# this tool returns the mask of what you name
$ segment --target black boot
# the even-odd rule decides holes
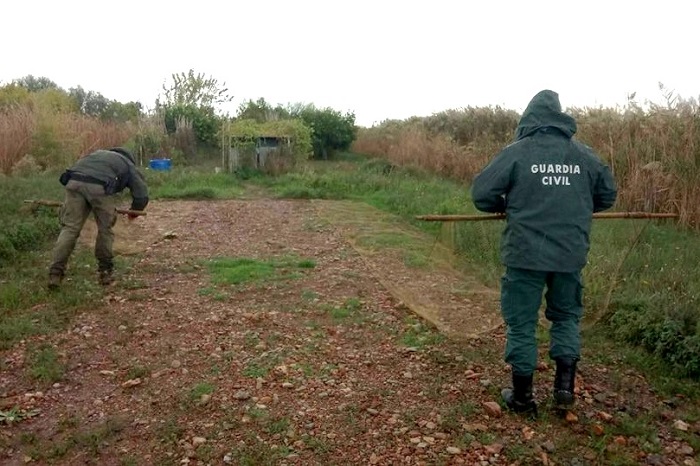
[[[501,390],[502,397],[505,402],[508,409],[518,413],[528,413],[535,417],[537,416],[537,406],[534,400],[533,393],[533,375],[524,376],[512,374],[513,389],[508,388]]]
[[[573,408],[575,400],[574,395],[577,358],[558,358],[555,359],[556,365],[556,371],[554,383],[553,394],[556,409],[567,410]]]

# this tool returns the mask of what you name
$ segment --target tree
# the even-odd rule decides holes
[[[59,89],[59,86],[53,81],[45,77],[35,77],[32,75],[27,75],[25,77],[13,80],[12,83],[17,85],[26,89],[30,92],[36,92],[48,89]]]
[[[326,159],[336,151],[348,149],[356,137],[355,117],[354,113],[349,113],[343,114],[331,108],[318,109],[311,104],[303,107],[297,106],[292,116],[300,118],[307,125],[313,130],[312,144],[313,144],[314,157]]]
[[[219,83],[214,77],[207,77],[201,73],[196,74],[191,68],[187,73],[171,74],[172,81],[169,85],[163,84],[163,93],[156,102],[156,108],[163,113],[168,133],[175,133],[180,125],[191,126],[198,141],[214,146],[218,140],[216,135],[220,126],[220,120],[216,114],[215,105],[232,101],[233,97],[229,95],[224,83]]]
[[[275,108],[263,98],[259,98],[257,101],[249,100],[241,104],[238,109],[238,113],[237,117],[240,119],[251,119],[261,123],[269,121],[276,121],[290,118],[290,111],[278,104]]]
[[[195,74],[194,70],[190,69],[187,73],[171,74],[172,82],[170,85],[163,84],[163,101],[157,100],[157,106],[169,107],[178,105],[191,106],[198,108],[207,108],[214,109],[215,105],[232,101],[233,96],[229,96],[228,91],[224,83],[219,84],[218,80],[212,77],[207,77],[202,73]]]
[[[91,91],[87,91],[80,86],[69,89],[69,94],[75,101],[80,112],[88,116],[98,117],[102,116],[109,107],[111,103],[111,101],[98,92]]]

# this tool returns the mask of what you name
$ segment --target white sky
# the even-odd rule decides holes
[[[232,112],[242,100],[264,97],[270,103],[304,102],[356,113],[358,125],[370,125],[388,118],[403,118],[469,106],[499,105],[521,111],[535,93],[546,88],[558,91],[563,106],[623,105],[629,92],[661,102],[658,81],[687,98],[700,96],[700,66],[698,58],[700,3],[690,0],[624,2],[611,0],[564,1],[468,0],[393,1],[273,0],[122,1],[38,0],[24,2],[7,0],[2,5],[0,84],[29,74],[47,77],[66,89],[80,85],[122,102],[136,100],[151,108],[169,75],[193,69],[224,82],[235,97]]]

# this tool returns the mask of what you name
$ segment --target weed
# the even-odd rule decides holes
[[[188,397],[190,401],[199,401],[203,395],[209,395],[213,393],[215,389],[214,385],[208,382],[200,382],[195,385],[190,389]]]
[[[433,329],[429,328],[423,323],[412,317],[408,319],[408,324],[406,329],[401,336],[400,342],[405,346],[415,348],[421,348],[438,344],[445,340],[445,336]]]
[[[162,442],[167,443],[175,443],[183,435],[184,429],[178,425],[177,418],[174,416],[170,416],[167,420],[163,421],[157,429],[157,436]]]
[[[29,361],[29,375],[33,378],[47,385],[60,381],[63,377],[65,371],[65,367],[60,361],[57,353],[54,347],[48,344],[43,344],[37,348],[29,351],[28,359]]]
[[[268,433],[273,434],[271,435],[277,434],[281,434],[286,433],[289,429],[291,424],[288,418],[283,417],[277,419],[271,420],[268,424],[267,429]]]
[[[128,380],[147,377],[151,372],[150,368],[144,366],[138,365],[130,367],[128,371],[126,376]]]

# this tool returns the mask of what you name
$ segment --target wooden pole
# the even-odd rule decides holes
[[[60,201],[46,200],[24,200],[24,203],[28,203],[52,207],[60,207],[63,205]],[[116,212],[120,214],[126,214],[130,215],[143,216],[148,215],[143,211],[139,211],[124,209],[116,208]]]
[[[414,217],[418,220],[427,221],[454,222],[455,221],[475,221],[502,220],[506,219],[506,214],[502,213],[496,214],[457,215],[424,215]],[[677,218],[679,214],[671,213],[659,213],[637,212],[609,212],[607,213],[593,213],[593,219],[646,219]]]

